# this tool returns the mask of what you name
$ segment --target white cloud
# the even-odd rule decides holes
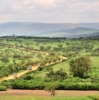
[[[0,22],[13,21],[25,21],[48,22],[92,22],[99,22],[99,0],[4,0],[0,0]]]

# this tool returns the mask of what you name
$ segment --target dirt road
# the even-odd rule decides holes
[[[39,64],[35,66],[32,66],[32,70],[28,70],[17,73],[17,77],[19,77],[26,73],[30,71],[35,70],[39,67]],[[12,75],[4,77],[0,79],[0,82],[4,80],[14,79],[13,74]],[[50,64],[46,64],[46,66],[51,65],[55,63],[58,63],[62,61],[62,59],[63,59],[68,59],[64,57],[64,58],[62,56],[60,57],[61,59],[60,61],[52,62]]]
[[[6,96],[4,95],[9,96],[21,96],[19,97],[24,96],[50,96],[51,93],[47,91],[41,90],[7,90],[9,91],[4,91],[0,92],[0,95],[3,96],[3,95]],[[84,96],[93,95],[91,94],[99,95],[99,91],[81,91],[67,90],[57,90],[56,92],[56,96],[59,97],[71,97],[80,96]]]
[[[28,70],[17,73],[17,77],[19,77],[26,73],[30,71],[36,70],[37,69],[39,65],[35,65],[37,66],[32,66],[32,70]],[[0,78],[0,81],[11,79],[14,79],[13,74],[11,75],[7,77],[7,76],[2,78],[1,80]]]
[[[63,61],[61,60],[66,60],[67,58],[62,56],[58,56],[60,57],[60,61],[52,62],[50,64],[46,64],[46,66],[56,63]],[[14,79],[13,75],[11,75],[7,77],[3,77],[1,80],[0,78],[0,82],[4,80],[13,79]],[[28,72],[31,71],[31,70],[27,70],[19,73],[17,73],[17,77],[19,77]],[[38,52],[42,54],[49,55],[49,53],[40,51],[32,50],[28,51],[31,52]],[[38,65],[36,66],[32,66],[32,71],[33,70],[35,70],[40,66]],[[17,45],[17,50],[18,49],[26,50],[25,49],[27,48],[22,47],[18,47]],[[8,45],[12,48],[16,48],[15,46],[14,46],[7,44]]]

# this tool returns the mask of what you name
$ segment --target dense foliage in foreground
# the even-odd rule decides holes
[[[18,80],[13,81],[13,80],[5,82],[7,81],[5,81],[4,80],[3,85],[7,86],[11,85],[9,86],[12,86],[13,89],[32,89],[30,90],[41,89],[39,90],[45,89],[45,88],[50,86],[53,85],[53,87],[56,82],[46,82],[43,80],[37,79],[39,80],[32,80],[34,81],[30,80],[30,81],[18,79]],[[86,83],[88,84],[82,83],[76,83],[70,82],[72,83],[68,82],[67,82],[64,80],[65,81],[57,82],[57,85],[55,89],[60,90],[99,90],[99,84],[94,84],[92,83],[90,84]]]
[[[7,89],[7,87],[5,86],[0,86],[0,91],[6,91]]]

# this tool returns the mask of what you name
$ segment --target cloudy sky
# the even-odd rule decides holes
[[[9,22],[42,22],[47,23],[45,22],[52,23],[72,23],[89,22],[99,22],[99,0],[0,0],[0,23]]]

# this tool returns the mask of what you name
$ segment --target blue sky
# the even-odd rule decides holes
[[[9,22],[36,22],[53,23],[72,23],[89,22],[99,22],[99,0],[0,0],[0,23]]]

